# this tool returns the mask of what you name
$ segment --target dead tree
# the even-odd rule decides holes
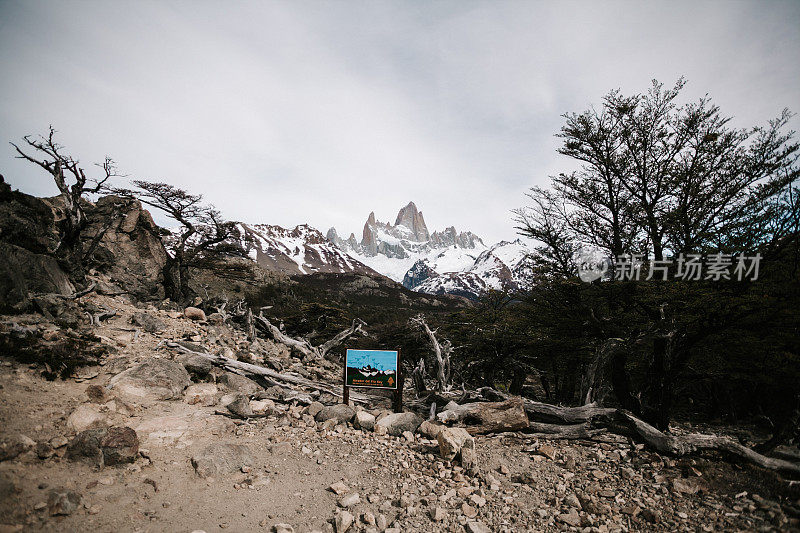
[[[137,198],[140,202],[163,212],[180,225],[179,229],[164,239],[169,255],[164,269],[165,289],[169,297],[177,302],[185,302],[191,295],[189,284],[191,268],[214,268],[222,263],[224,257],[240,257],[246,254],[238,243],[243,237],[237,225],[233,222],[222,220],[220,213],[213,206],[204,204],[202,195],[195,195],[166,183],[156,183],[140,180],[134,180],[135,189],[109,189],[115,194],[127,197]]]
[[[431,330],[422,314],[412,318],[410,322],[420,327],[428,337],[432,345],[436,359],[436,370],[437,392],[449,391],[451,388],[451,356],[453,349],[451,343],[447,340],[440,343],[436,336],[436,330]]]
[[[358,335],[367,336],[367,332],[362,328],[368,324],[356,317],[350,327],[342,331],[332,338],[321,345],[313,346],[308,340],[301,338],[295,338],[287,335],[274,325],[262,313],[253,318],[257,326],[271,336],[273,340],[301,354],[303,359],[314,360],[325,359],[332,350],[350,338]]]
[[[113,160],[106,157],[103,163],[95,165],[102,169],[102,173],[96,178],[89,178],[77,159],[64,153],[64,147],[54,140],[56,131],[50,126],[48,135],[33,137],[29,135],[22,138],[32,152],[27,152],[14,143],[10,143],[18,153],[17,158],[26,160],[39,166],[51,175],[59,191],[59,197],[63,204],[64,216],[60,229],[60,239],[57,249],[52,251],[73,280],[82,281],[84,276],[84,255],[81,240],[81,233],[88,224],[82,203],[86,194],[95,194],[101,191],[110,179],[119,175]]]

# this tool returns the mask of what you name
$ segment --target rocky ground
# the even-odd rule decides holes
[[[45,380],[42,372],[57,371],[3,357],[0,369],[0,531],[390,531],[779,531],[800,530],[796,510],[800,505],[800,489],[772,473],[720,461],[718,457],[673,460],[608,434],[591,441],[547,441],[516,433],[482,436],[454,445],[429,422],[420,426],[415,416],[390,416],[387,402],[354,413],[326,393],[265,387],[164,346],[163,340],[186,342],[187,346],[272,366],[278,370],[336,384],[340,370],[331,363],[309,368],[276,346],[252,345],[217,317],[194,321],[177,312],[135,307],[119,297],[91,295],[88,303],[117,312],[93,331],[109,351],[96,366],[82,367],[67,379]],[[61,328],[37,314],[3,318],[1,331],[23,331],[45,340],[59,336]],[[445,453],[462,443],[465,449],[448,462]]]

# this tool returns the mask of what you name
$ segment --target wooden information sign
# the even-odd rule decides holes
[[[399,351],[391,350],[369,350],[347,349],[344,366],[343,385],[343,403],[349,403],[349,387],[387,389],[394,390],[394,410],[398,412],[402,411],[402,382]]]

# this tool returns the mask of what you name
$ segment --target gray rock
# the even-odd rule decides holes
[[[152,333],[158,333],[166,329],[166,324],[158,318],[153,316],[146,312],[137,312],[132,316],[131,321],[134,324],[139,326],[147,332]]]
[[[239,392],[248,396],[255,396],[262,392],[263,388],[254,381],[246,377],[229,372],[227,372],[218,378],[218,383],[223,385],[232,391]]]
[[[389,435],[396,436],[401,436],[403,432],[408,431],[414,433],[421,424],[423,419],[414,413],[408,412],[402,413],[393,413],[378,420],[376,426],[380,426],[384,427]]]
[[[330,420],[334,420],[346,423],[353,419],[355,412],[350,406],[343,404],[336,404],[331,406],[327,406],[317,413],[315,419],[320,422]]]
[[[243,467],[252,467],[254,463],[254,457],[247,446],[229,443],[213,443],[194,455],[190,460],[197,474],[201,477],[213,477],[238,471]]]
[[[47,507],[51,516],[64,515],[69,515],[78,509],[83,497],[78,493],[68,489],[62,488],[59,488],[50,490],[48,497]]]
[[[11,437],[3,438],[0,442],[0,461],[3,461],[13,459],[35,446],[35,441],[23,435],[15,435]]]
[[[244,418],[253,416],[253,412],[251,407],[249,398],[247,395],[240,393],[236,393],[235,399],[228,404],[227,408],[231,413]]]
[[[491,529],[486,525],[482,522],[478,521],[467,521],[466,528],[469,533],[491,533]]]
[[[146,400],[163,400],[176,399],[181,397],[184,389],[190,384],[190,377],[184,366],[177,362],[160,358],[152,358],[129,369],[113,377],[110,382],[110,387],[122,395],[131,399]]]
[[[192,375],[200,378],[204,378],[212,371],[213,365],[208,359],[198,355],[189,355],[182,358],[180,362],[181,362],[186,370]]]
[[[358,411],[355,415],[354,424],[356,427],[364,430],[369,431],[373,430],[376,422],[374,415],[370,414],[369,412],[363,411]]]
[[[84,462],[92,466],[102,469],[105,464],[101,443],[102,439],[107,435],[107,428],[93,428],[81,432],[69,443],[66,450],[65,457],[68,461],[77,461]]]

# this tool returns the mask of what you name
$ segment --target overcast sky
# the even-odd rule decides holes
[[[9,141],[56,126],[61,142],[88,167],[109,154],[132,177],[166,181],[204,195],[231,219],[291,226],[307,222],[323,231],[335,225],[340,234],[359,233],[370,210],[381,220],[393,222],[399,208],[412,199],[424,213],[430,231],[450,225],[475,232],[491,242],[514,237],[511,209],[524,205],[526,188],[547,183],[549,175],[572,167],[555,152],[562,113],[583,110],[615,87],[629,93],[645,91],[653,77],[670,84],[683,74],[689,82],[683,94],[693,99],[707,92],[741,127],[765,122],[786,107],[800,112],[800,1],[716,2],[399,2],[290,1],[282,2],[0,1],[0,171],[13,186],[36,195],[56,194],[50,177],[36,167],[15,159]]]

